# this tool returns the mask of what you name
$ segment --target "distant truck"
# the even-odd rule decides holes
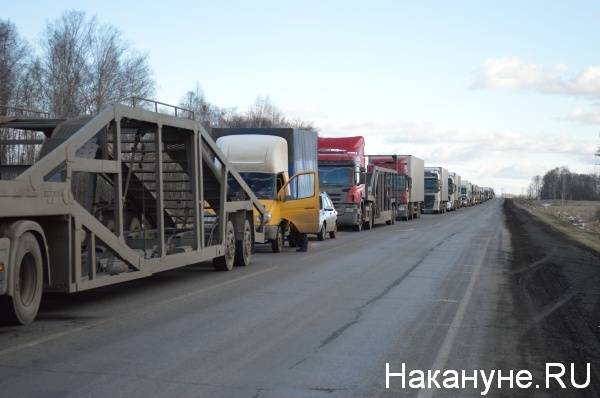
[[[461,206],[464,207],[473,205],[473,186],[469,181],[465,180],[461,183],[460,199],[461,201]]]
[[[398,206],[400,202],[401,188],[400,190],[401,177],[396,170],[369,165],[367,169],[366,180],[366,188],[364,222],[364,229],[372,229],[373,225],[381,223],[394,224],[397,218]]]
[[[448,202],[446,207],[448,211],[453,211],[460,207],[459,197],[460,177],[456,172],[449,172],[448,185]]]
[[[448,200],[448,192],[449,187],[448,182],[448,170],[442,167],[425,167],[424,176],[424,187],[425,191],[424,204],[424,212],[442,213],[446,212],[446,208]]]
[[[365,168],[365,157],[364,152],[365,142],[363,136],[353,136],[349,137],[318,137],[318,159],[319,181],[320,188],[328,194],[338,213],[337,222],[339,226],[351,227],[356,231],[361,231],[365,223],[366,203]]]
[[[494,192],[492,188],[490,187],[482,187],[481,190],[482,202],[485,201],[492,199],[494,196]]]
[[[456,208],[460,208],[462,207],[462,203],[460,199],[460,193],[462,182],[462,177],[459,175],[455,173],[456,177],[456,187],[455,200],[455,204]]]
[[[412,155],[369,155],[369,163],[373,165],[395,170],[399,173],[400,189],[400,200],[397,207],[397,215],[399,219],[406,220],[416,218],[420,218],[421,211],[423,207],[424,197],[424,160],[418,158]]]
[[[298,233],[319,233],[319,186],[317,168],[317,132],[288,128],[216,128],[211,131],[218,147],[223,151],[229,162],[235,166],[244,180],[267,210],[264,239],[256,243],[270,243],[273,252],[281,252],[286,236],[291,246],[296,246]]]
[[[474,184],[472,187],[473,197],[473,204],[480,204],[481,202],[481,187],[478,187],[480,186]]]

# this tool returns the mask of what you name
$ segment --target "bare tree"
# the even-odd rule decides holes
[[[90,83],[90,72],[88,62],[91,55],[93,40],[93,33],[96,28],[96,18],[86,19],[84,12],[70,11],[64,14],[56,21],[47,25],[45,35],[45,42],[43,43],[42,64],[43,71],[42,76],[45,95],[50,111],[59,116],[73,116],[81,114],[86,110],[86,93],[85,87]]]
[[[16,105],[18,92],[19,81],[23,72],[26,68],[27,56],[27,45],[19,36],[15,27],[10,21],[4,21],[0,20],[0,105],[7,105],[12,106]],[[6,109],[0,108],[0,115],[5,114]]]
[[[539,183],[539,199],[579,200],[600,200],[600,195],[595,191],[594,187],[600,182],[598,177],[593,174],[584,174],[572,173],[565,167],[548,170]]]
[[[227,115],[224,119],[223,124],[228,127],[256,127],[260,128],[279,127],[285,127],[300,128],[310,130],[317,130],[311,122],[299,120],[291,120],[287,119],[282,111],[273,104],[268,97],[260,97],[260,95],[245,113],[241,115],[236,112]]]
[[[197,82],[195,89],[187,92],[179,103],[181,107],[194,112],[195,119],[201,122],[206,127],[217,126],[223,124],[224,119],[234,110],[223,109],[207,101],[199,84]]]
[[[107,25],[99,26],[95,17],[87,18],[83,12],[75,11],[68,11],[55,22],[48,24],[40,62],[42,83],[46,105],[57,116],[72,116],[81,114],[98,112],[105,103],[131,96],[149,97],[154,93],[154,84],[146,55],[140,55],[130,50],[123,40],[119,31],[114,27]]]

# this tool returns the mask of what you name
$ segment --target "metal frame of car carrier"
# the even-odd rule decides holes
[[[133,100],[133,107],[117,103],[109,104],[93,117],[67,120],[0,117],[0,128],[13,128],[45,132],[48,137],[62,130],[70,130],[63,141],[12,180],[0,180],[0,259],[8,278],[0,278],[0,294],[13,295],[10,268],[15,255],[14,242],[23,231],[29,231],[36,235],[43,252],[45,289],[69,292],[75,292],[149,276],[155,273],[224,256],[226,223],[229,219],[235,226],[237,240],[241,238],[246,220],[250,221],[254,237],[263,234],[264,208],[200,123],[177,107],[178,117],[159,112],[159,103],[155,103],[155,111],[139,108]],[[72,185],[76,174],[100,176],[112,189],[112,230],[99,215],[78,201]],[[124,223],[131,200],[138,204],[152,203],[154,207],[142,211],[142,224],[148,224],[148,228],[137,231],[126,230]],[[174,180],[168,176],[177,173],[185,177],[186,188],[179,191],[165,187]],[[241,188],[234,197],[229,197],[228,178],[233,178]],[[108,257],[113,271],[102,271],[98,265],[102,256]],[[148,240],[155,242],[152,250],[139,246]],[[139,146],[152,149],[136,154]],[[183,192],[178,198],[171,199],[173,192]],[[153,175],[155,179],[148,179],[143,175]],[[167,168],[172,163],[177,169]],[[153,132],[144,135],[141,130]]]

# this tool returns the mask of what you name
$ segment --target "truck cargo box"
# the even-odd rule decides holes
[[[318,137],[317,132],[302,129],[286,128],[213,128],[211,134],[215,140],[222,136],[237,135],[270,135],[282,137],[288,142],[288,172],[290,176],[301,172],[318,171],[318,160],[317,149]]]
[[[406,158],[407,168],[407,174],[411,177],[410,200],[412,202],[424,202],[424,160],[416,157],[412,155],[401,155]]]

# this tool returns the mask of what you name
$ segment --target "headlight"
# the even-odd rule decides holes
[[[402,205],[401,205],[397,208],[401,211],[402,211],[406,210],[406,206]]]
[[[267,223],[271,220],[271,214],[270,212],[266,212],[262,217],[262,221],[266,224]],[[262,216],[258,215],[256,217],[256,223],[259,224],[261,223],[261,217]]]

